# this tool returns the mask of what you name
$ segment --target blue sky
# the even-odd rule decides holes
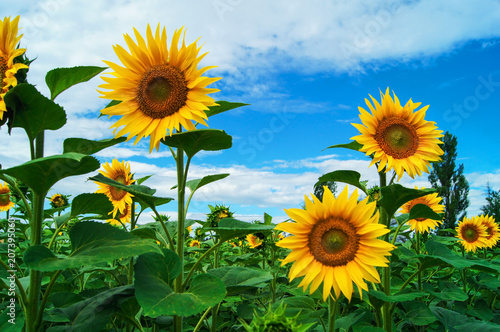
[[[37,57],[31,68],[29,78],[47,96],[43,75],[52,68],[82,65],[103,65],[102,60],[117,61],[111,45],[124,45],[123,33],[132,33],[132,26],[144,34],[147,23],[165,25],[170,37],[176,28],[186,26],[188,44],[200,36],[204,51],[209,51],[202,65],[219,65],[208,75],[224,77],[214,85],[221,89],[213,98],[247,103],[251,105],[211,118],[208,126],[226,130],[233,138],[233,148],[223,152],[205,153],[195,158],[190,175],[191,180],[208,174],[231,173],[229,177],[199,192],[192,205],[192,217],[201,218],[209,211],[207,204],[225,203],[243,220],[261,219],[265,211],[281,221],[286,217],[283,209],[298,207],[321,174],[340,169],[355,169],[372,185],[376,185],[377,173],[362,154],[340,149],[322,150],[333,144],[347,143],[357,133],[351,122],[358,122],[358,106],[364,107],[368,93],[379,99],[379,90],[389,87],[403,103],[409,99],[430,106],[425,119],[437,122],[438,128],[458,136],[458,162],[463,164],[471,187],[469,215],[475,215],[484,203],[484,191],[487,181],[496,190],[500,190],[500,161],[498,143],[500,91],[500,8],[498,1],[444,1],[311,1],[307,2],[223,0],[178,2],[170,1],[110,1],[105,3],[59,0],[40,1],[35,5],[28,0],[14,2],[1,9],[1,16],[20,16],[24,35],[21,43],[30,58]],[[95,90],[102,81],[97,78],[65,92],[57,100],[68,112],[68,124],[60,131],[47,133],[47,154],[60,153],[64,137],[107,138],[113,132],[107,128],[116,120],[96,119],[104,103]],[[130,161],[136,176],[155,174],[149,185],[157,189],[159,195],[176,197],[169,189],[175,184],[174,162],[165,149],[148,155],[147,140],[135,146],[128,143],[105,150],[97,156],[103,162],[116,158]],[[0,134],[8,144],[0,147],[0,162],[7,168],[29,159],[27,144],[22,131],[14,131],[10,138],[3,129]],[[54,191],[73,194],[95,191],[97,187],[83,176],[58,183]],[[429,186],[426,176],[412,180],[406,176],[399,182],[407,186]],[[164,206],[162,211],[175,215],[175,204]]]

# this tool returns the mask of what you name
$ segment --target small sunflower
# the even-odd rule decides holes
[[[18,25],[20,17],[19,15],[11,21],[9,17],[5,17],[3,21],[0,19],[0,75],[1,79],[0,84],[1,84],[0,97],[0,120],[3,120],[3,115],[7,110],[5,102],[3,98],[10,88],[17,86],[17,80],[15,75],[19,69],[29,68],[27,65],[20,63],[14,63],[14,59],[24,53],[26,49],[16,48],[23,35],[18,35]]]
[[[133,195],[125,191],[103,183],[95,182],[100,187],[95,193],[102,193],[106,194],[114,206],[112,213],[113,219],[118,211],[122,215],[126,210],[126,204],[131,205]],[[130,166],[129,162],[122,161],[120,164],[117,159],[113,159],[111,166],[108,163],[102,164],[104,171],[99,171],[102,175],[125,185],[130,185],[136,181],[132,179],[132,175],[130,172]]]
[[[58,194],[54,194],[49,200],[50,200],[50,203],[53,208],[57,208],[65,206],[69,205],[68,204],[68,200],[66,195],[63,195],[59,193]]]
[[[189,244],[190,247],[195,247],[200,248],[200,241],[199,241],[195,239],[189,242]]]
[[[224,205],[220,205],[216,204],[215,207],[210,205],[209,206],[209,207],[211,211],[209,215],[208,213],[207,220],[207,221],[211,227],[217,227],[221,219],[228,218],[232,218],[234,213],[230,211],[228,207]]]
[[[485,215],[487,216],[481,215],[479,218],[484,226],[486,226],[488,235],[487,234],[486,241],[486,247],[492,248],[496,245],[500,238],[500,231],[499,226],[495,221],[495,219],[491,216]]]
[[[284,222],[277,225],[276,229],[292,234],[275,244],[280,247],[291,249],[291,253],[282,261],[282,265],[295,261],[290,269],[289,276],[290,280],[304,276],[299,286],[306,290],[309,284],[311,294],[323,283],[323,297],[325,301],[331,294],[331,288],[335,293],[335,297],[339,298],[341,291],[350,301],[353,291],[353,282],[357,286],[361,297],[362,289],[369,290],[364,280],[376,283],[380,283],[380,278],[375,266],[387,266],[388,260],[385,256],[389,256],[395,246],[376,238],[389,232],[386,226],[378,223],[379,215],[374,202],[368,203],[368,197],[358,203],[358,194],[357,190],[348,198],[347,185],[337,199],[326,186],[322,202],[312,195],[313,202],[305,196],[305,209],[290,209],[285,211],[294,222]]]
[[[388,87],[384,96],[381,92],[381,104],[370,95],[375,107],[365,98],[365,101],[370,110],[371,114],[359,106],[360,115],[359,116],[363,124],[353,124],[362,134],[351,138],[364,146],[358,150],[374,157],[370,165],[371,166],[378,162],[378,170],[387,172],[394,169],[398,176],[398,180],[402,177],[405,171],[412,179],[416,175],[420,176],[422,171],[428,173],[431,162],[441,161],[440,156],[445,154],[438,144],[444,144],[438,139],[443,136],[434,123],[424,119],[428,105],[414,112],[422,103],[413,103],[411,98],[403,108],[395,94],[392,100]]]
[[[211,106],[217,105],[212,97],[206,96],[219,90],[205,87],[220,79],[201,76],[214,66],[197,69],[198,64],[206,54],[198,55],[201,48],[197,46],[197,41],[187,46],[185,44],[185,32],[183,36],[182,47],[177,47],[184,28],[175,31],[171,43],[170,50],[168,47],[165,27],[161,32],[158,24],[154,37],[148,23],[146,34],[147,43],[134,27],[134,32],[137,43],[127,34],[123,35],[130,53],[121,46],[114,46],[114,50],[124,67],[108,61],[103,61],[114,70],[111,77],[101,76],[105,83],[99,87],[111,91],[100,91],[102,98],[120,101],[117,105],[100,110],[102,114],[123,116],[111,127],[115,128],[124,127],[115,134],[119,137],[128,134],[127,140],[136,135],[135,144],[145,137],[150,136],[150,153],[154,147],[158,150],[161,139],[175,130],[180,131],[181,126],[189,130],[196,130],[195,124],[200,123],[207,126],[206,122],[207,116],[205,112]]]
[[[415,205],[419,204],[423,204],[431,208],[435,212],[439,214],[444,212],[445,207],[439,203],[443,200],[437,193],[433,193],[422,197],[417,198],[406,203],[402,206],[400,212],[403,213],[410,213],[410,211]],[[408,220],[407,224],[411,225],[411,230],[421,233],[427,232],[431,229],[438,227],[443,222],[440,220],[436,220],[424,218],[417,218],[417,219]],[[415,186],[415,189],[418,189],[418,186]],[[425,189],[423,186],[421,189]]]
[[[250,248],[256,249],[260,248],[263,244],[263,239],[253,234],[248,234],[246,237],[246,239],[249,244]]]
[[[482,222],[481,218],[474,216],[476,217],[469,218],[465,217],[458,225],[456,228],[457,236],[461,241],[459,240],[467,252],[471,251],[475,252],[477,248],[483,247],[487,245],[487,241],[488,233],[487,228]]]
[[[0,184],[0,211],[7,211],[16,205],[10,200],[10,198],[11,192],[6,182],[2,183],[4,184]]]
[[[117,216],[120,221],[116,219],[108,219],[107,222],[112,225],[115,226],[121,226],[131,222],[132,211],[131,206],[132,205],[126,204],[125,206],[125,210],[122,212]]]

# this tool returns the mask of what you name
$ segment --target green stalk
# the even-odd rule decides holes
[[[328,322],[328,330],[329,332],[333,332],[335,331],[335,327],[336,315],[338,304],[340,297],[336,301],[334,300],[332,295],[330,295],[329,298],[328,307],[329,311]]]
[[[184,181],[188,174],[184,174],[184,152],[181,148],[177,148],[176,160],[177,168],[178,211],[178,219],[177,242],[177,254],[180,260],[180,266],[183,267],[184,256],[184,225],[185,213],[184,208],[185,190]],[[175,291],[178,293],[183,293],[183,269],[175,281]],[[183,320],[181,316],[174,316],[174,332],[182,332]]]
[[[276,301],[276,297],[277,280],[277,272],[273,272],[272,274],[273,276],[272,285],[271,283],[272,293],[272,301],[273,305]],[[270,248],[271,256],[271,264],[273,264],[272,267],[274,267],[275,257],[275,251],[273,247]]]
[[[383,278],[382,279],[383,289],[386,295],[391,296],[391,282],[390,278],[391,270],[390,261],[388,266],[383,268],[382,273]],[[390,314],[390,302],[385,302],[382,308],[383,314],[383,319],[384,329],[389,332],[393,331],[392,330],[392,318]],[[389,230],[390,228],[390,219],[386,211],[383,207],[380,207],[380,222],[386,225]],[[387,186],[387,179],[386,174],[383,169],[379,174],[380,184],[381,189]],[[389,241],[389,232],[384,237],[384,241]],[[390,256],[388,259],[390,260]]]
[[[133,284],[134,268],[134,257],[131,257],[130,259],[128,272],[127,279],[129,285],[132,284]],[[135,200],[132,201],[131,210],[131,226],[130,231],[132,231],[135,227],[136,223],[135,212]]]
[[[418,263],[417,268],[418,266],[417,285],[417,290],[420,291],[422,290],[422,275],[420,267],[420,263]],[[416,231],[416,247],[417,255],[420,255],[420,232]]]

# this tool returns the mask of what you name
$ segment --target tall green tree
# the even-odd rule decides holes
[[[486,192],[486,199],[487,203],[483,206],[481,208],[482,213],[486,215],[492,216],[494,217],[496,222],[500,224],[500,190],[498,191],[493,190],[489,184],[488,182]]]
[[[331,192],[335,195],[337,187],[336,182],[332,181],[325,181],[327,182],[322,182],[315,185],[314,188],[314,195],[321,201],[322,201],[324,192],[324,186],[328,187]]]
[[[457,168],[456,162],[457,154],[457,138],[448,132],[446,132],[443,138],[443,143],[442,148],[444,152],[441,163],[433,163],[433,169],[429,176],[429,181],[443,199],[442,203],[445,207],[445,211],[443,223],[440,228],[442,229],[449,228],[455,228],[458,221],[463,219],[466,215],[466,210],[470,203],[468,199],[469,189],[469,185],[467,180],[464,175],[464,165],[460,164]]]

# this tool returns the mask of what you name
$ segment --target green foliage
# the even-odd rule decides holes
[[[381,198],[377,203],[384,208],[389,216],[394,215],[402,205],[412,200],[435,192],[434,190],[430,189],[421,190],[413,189],[406,188],[398,184],[395,184],[381,188]]]
[[[189,159],[191,158],[197,153],[201,151],[216,151],[228,149],[232,146],[232,137],[222,130],[212,129],[199,129],[197,130],[177,133],[163,138],[161,142],[166,145],[171,147],[180,148],[185,152]]]
[[[486,215],[493,216],[498,224],[500,221],[500,190],[498,191],[494,191],[490,186],[488,182],[487,186],[486,191],[486,201],[487,203],[481,207],[481,211]]]
[[[208,108],[210,109],[205,111],[206,115],[209,117],[240,107],[249,105],[250,104],[234,102],[221,101],[217,101],[215,102],[219,105],[217,106],[211,106]]]
[[[367,195],[367,190],[365,182],[363,181],[360,182],[361,175],[357,171],[343,170],[338,170],[340,171],[335,171],[322,175],[319,179],[315,186],[319,186],[322,182],[341,182],[352,185],[362,190]]]
[[[231,218],[227,218],[220,220],[217,227],[207,227],[206,230],[210,230],[216,232],[220,237],[220,241],[224,242],[234,238],[242,237],[248,234],[260,232],[268,232],[274,229],[275,226],[270,226],[257,224],[253,224],[235,219]]]
[[[50,90],[51,94],[51,100],[53,100],[61,93],[67,89],[79,83],[86,82],[88,81],[106,69],[106,67],[86,66],[76,66],[78,67],[62,68],[57,68],[49,71],[46,75],[45,79],[46,83]]]

